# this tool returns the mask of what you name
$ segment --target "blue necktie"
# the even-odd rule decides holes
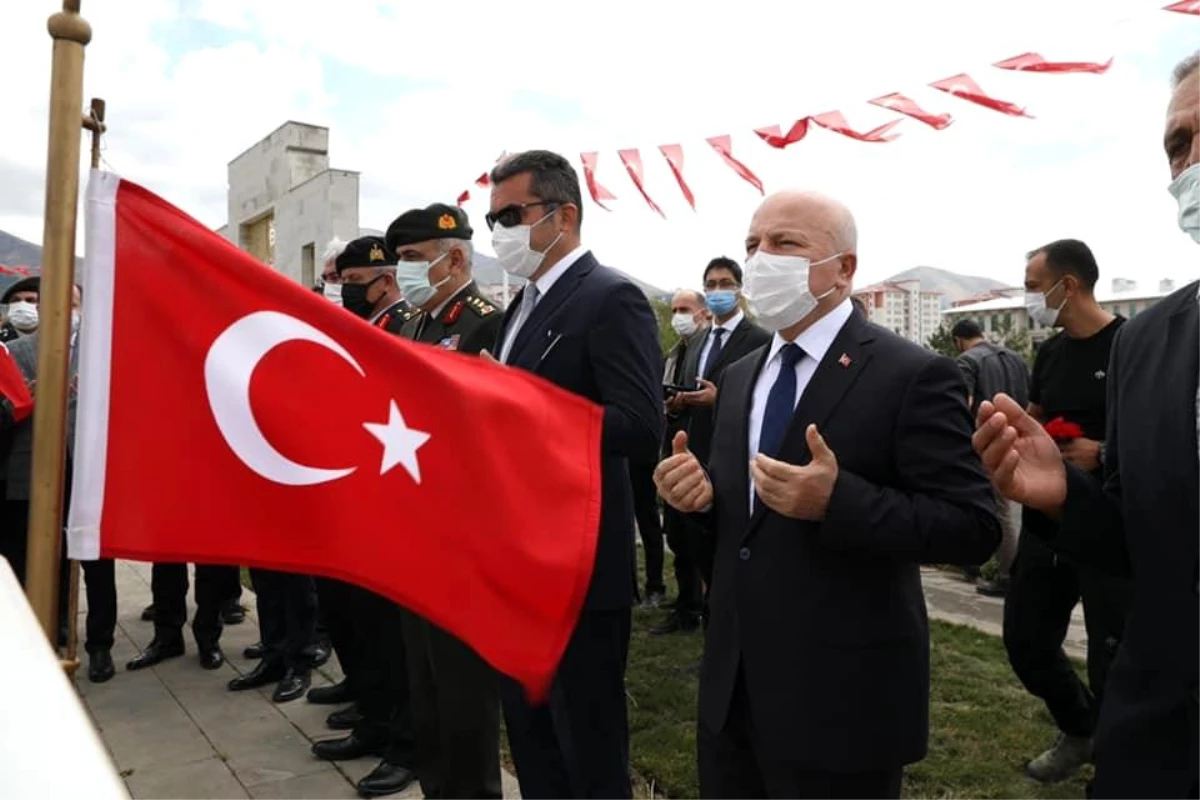
[[[712,344],[709,350],[706,361],[703,378],[709,379],[712,373],[719,354],[722,347],[722,338],[726,331],[722,328],[715,328],[712,332]]]
[[[758,451],[772,458],[777,456],[794,413],[797,387],[795,365],[804,355],[804,351],[795,343],[787,343],[780,351],[780,371],[768,395],[760,433]]]

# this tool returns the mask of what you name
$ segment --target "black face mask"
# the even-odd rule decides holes
[[[364,319],[368,319],[373,312],[375,303],[367,299],[368,289],[376,282],[385,276],[381,275],[366,284],[342,284],[342,303],[344,308],[354,314]]]

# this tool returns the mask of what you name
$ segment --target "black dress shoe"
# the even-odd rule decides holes
[[[165,660],[183,655],[186,650],[182,641],[171,641],[163,642],[156,638],[139,654],[127,663],[127,670],[138,670],[153,666]]]
[[[207,648],[202,648],[199,655],[200,664],[203,669],[210,670],[215,670],[221,667],[225,662],[225,658],[222,650],[218,647],[211,647]]]
[[[233,679],[229,682],[228,687],[230,691],[241,691],[258,688],[280,681],[284,677],[286,669],[280,664],[270,664],[261,660],[251,672]]]
[[[649,631],[650,635],[657,636],[696,631],[699,627],[699,618],[695,613],[674,611],[663,622]]]
[[[246,647],[243,652],[244,657],[248,659],[261,659],[264,653],[264,649],[261,642],[258,642]]]
[[[222,620],[225,625],[234,625],[241,624],[246,619],[246,609],[238,603],[234,601],[224,607],[221,611],[221,616]]]
[[[350,760],[368,756],[382,756],[386,748],[386,743],[373,743],[362,740],[353,733],[346,737],[315,742],[312,748],[313,754],[319,758],[331,761]]]
[[[153,603],[144,608],[140,617],[142,621],[150,622],[154,620],[155,612],[155,607]]]
[[[308,653],[312,661],[312,667],[315,668],[322,666],[328,662],[332,653],[332,649],[329,643],[316,643],[309,649]]]
[[[288,668],[285,672],[283,677],[279,682],[272,696],[273,703],[282,703],[301,698],[310,686],[310,674],[308,670],[296,670]]]
[[[353,693],[347,680],[343,679],[340,683],[312,688],[307,695],[307,700],[315,704],[338,705],[354,701]]]
[[[359,710],[356,705],[351,705],[344,709],[331,713],[326,719],[326,726],[331,729],[336,730],[352,730],[364,720],[363,714]]]
[[[89,655],[88,676],[89,680],[93,683],[99,683],[106,682],[115,676],[115,667],[109,650],[103,650]]]
[[[401,792],[415,781],[417,777],[416,773],[412,768],[403,765],[391,764],[385,760],[378,765],[374,770],[358,782],[357,789],[360,797],[371,798]]]

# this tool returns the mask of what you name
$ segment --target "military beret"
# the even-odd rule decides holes
[[[40,277],[35,276],[21,279],[14,283],[5,290],[3,295],[0,299],[0,304],[7,304],[11,301],[12,296],[19,292],[40,292]]]
[[[393,221],[386,231],[386,245],[389,252],[394,253],[397,248],[404,245],[438,239],[456,239],[471,240],[473,234],[466,213],[456,206],[435,203],[423,209],[414,209],[406,212]]]
[[[397,264],[397,260],[393,252],[387,247],[383,238],[376,236],[366,236],[350,241],[336,258],[335,267],[339,273],[343,270],[352,268],[393,266]]]

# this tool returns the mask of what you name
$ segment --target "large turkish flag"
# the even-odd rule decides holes
[[[95,171],[89,189],[75,478],[69,525],[71,557],[240,564],[341,578],[384,594],[462,638],[499,670],[521,681],[535,698],[544,694],[574,626],[591,577],[600,515],[600,408],[529,374],[390,336],[270,269],[151,192],[111,174]]]

